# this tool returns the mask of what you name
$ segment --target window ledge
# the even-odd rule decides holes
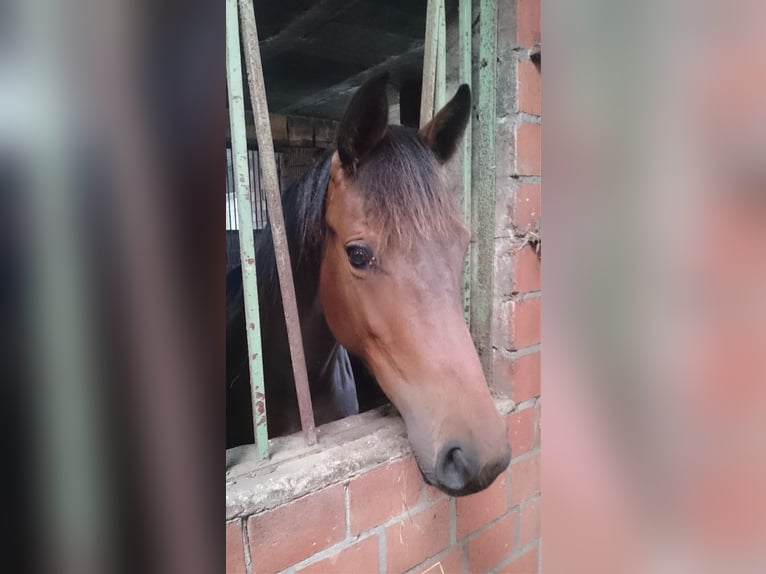
[[[318,445],[306,446],[302,433],[270,440],[271,458],[265,461],[257,460],[254,447],[248,444],[226,451],[226,520],[244,517],[274,508],[335,483],[342,482],[373,468],[409,455],[411,451],[403,421],[392,406],[388,405],[374,410],[317,427]],[[503,416],[515,409],[513,401],[506,399],[495,399],[496,407]]]

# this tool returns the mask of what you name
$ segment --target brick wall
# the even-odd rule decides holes
[[[506,416],[514,456],[508,469],[486,490],[475,495],[459,498],[450,497],[423,483],[412,456],[399,459],[271,510],[226,523],[227,573],[265,573],[285,571],[299,573],[437,573],[488,572],[521,573],[537,572],[539,545],[539,409],[531,404]]]
[[[412,456],[401,458],[278,507],[226,523],[227,572],[232,573],[418,573],[538,573],[540,561],[540,317],[541,307],[539,241],[540,194],[540,71],[529,59],[530,49],[540,43],[539,0],[500,0],[498,8],[498,117],[496,137],[497,173],[495,296],[493,311],[493,368],[491,384],[496,393],[513,398],[517,407],[506,417],[513,455],[510,466],[488,489],[476,495],[455,499],[423,484]]]

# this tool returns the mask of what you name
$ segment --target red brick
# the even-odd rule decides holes
[[[535,397],[539,397],[541,393],[541,355],[539,351],[516,357],[511,361],[510,371],[512,390],[512,398],[516,403],[520,403]]]
[[[520,46],[530,47],[537,43],[540,43],[541,37],[540,30],[541,28],[540,23],[541,19],[540,12],[540,0],[518,0],[517,9],[517,40]]]
[[[529,60],[519,60],[518,65],[517,79],[518,103],[519,111],[528,113],[534,115],[541,115],[541,77],[540,72],[536,66]]]
[[[520,411],[515,411],[507,416],[508,434],[511,446],[512,455],[514,458],[530,450],[535,446],[536,438],[536,431],[535,427],[536,419],[536,412],[534,408],[527,408]]]
[[[248,521],[248,532],[254,573],[269,573],[281,570],[310,556],[342,540],[345,535],[345,520],[344,489],[343,485],[335,485],[317,493],[309,495],[281,507],[250,517]]]
[[[508,509],[508,482],[506,473],[502,473],[493,483],[490,487],[483,491],[469,496],[461,497],[456,499],[457,536],[459,540],[480,527],[505,514]]]
[[[352,535],[359,534],[405,512],[418,503],[422,484],[422,479],[413,457],[408,457],[372,471],[352,480],[349,485],[350,522]]]
[[[511,477],[511,505],[517,505],[540,492],[540,458],[538,452],[530,457],[517,461],[513,461],[510,467]]]
[[[446,497],[447,495],[434,486],[430,485],[424,484],[424,499],[433,502],[441,499]]]
[[[335,573],[342,574],[356,572],[364,573],[368,572],[377,574],[380,568],[379,563],[379,535],[372,535],[326,558],[313,563],[296,571],[302,574],[326,574]]]
[[[499,570],[497,574],[538,574],[539,554],[539,548],[536,546],[517,557],[509,564],[505,567]]]
[[[226,574],[242,574],[246,573],[244,550],[241,525],[239,521],[234,521],[226,523]]]
[[[540,264],[540,259],[534,249],[530,244],[514,253],[513,284],[512,290],[516,293],[525,293],[535,291],[539,291],[541,287]]]
[[[540,537],[540,498],[529,502],[522,507],[520,511],[519,540],[519,547],[523,547]]]
[[[540,343],[541,300],[538,296],[532,298],[511,302],[510,309],[511,316],[509,321],[510,333],[510,342],[513,349],[519,349]]]
[[[541,124],[527,122],[519,125],[516,129],[516,170],[518,175],[541,175]]]
[[[386,527],[387,559],[387,572],[392,573],[400,573],[409,569],[446,548],[449,544],[450,528],[449,519],[450,515],[449,506],[449,499],[445,500],[414,515],[404,517],[401,521]]]
[[[512,553],[514,545],[516,522],[516,517],[515,513],[500,520],[468,542],[467,548],[468,560],[468,569],[470,573],[485,573]]]
[[[450,550],[445,551],[441,556],[428,561],[413,571],[416,574],[462,574],[462,570],[463,550],[461,546],[457,546]]]
[[[541,213],[540,184],[522,183],[516,192],[512,217],[515,227],[522,233],[536,228]]]

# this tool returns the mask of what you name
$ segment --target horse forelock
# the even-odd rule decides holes
[[[400,126],[389,126],[384,138],[360,165],[352,180],[358,190],[363,194],[368,212],[378,229],[383,244],[393,244],[407,248],[418,242],[448,238],[464,225],[456,204],[456,199],[445,179],[442,168],[432,151],[426,145],[414,129]]]
[[[398,126],[389,126],[385,136],[358,167],[349,179],[363,196],[368,213],[375,224],[383,245],[393,244],[406,249],[415,243],[449,238],[457,230],[465,227],[454,196],[444,177],[442,167],[414,129]],[[288,233],[296,243],[299,260],[317,262],[320,257],[326,228],[324,217],[325,198],[330,179],[331,160],[334,149],[327,149],[307,173],[285,193],[284,209]]]

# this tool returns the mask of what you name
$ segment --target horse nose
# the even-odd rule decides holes
[[[510,448],[506,448],[499,456],[489,461],[482,462],[471,447],[456,441],[450,441],[444,445],[438,454],[434,473],[438,487],[452,496],[461,496],[476,493],[489,486],[492,482],[509,464],[511,455]]]

